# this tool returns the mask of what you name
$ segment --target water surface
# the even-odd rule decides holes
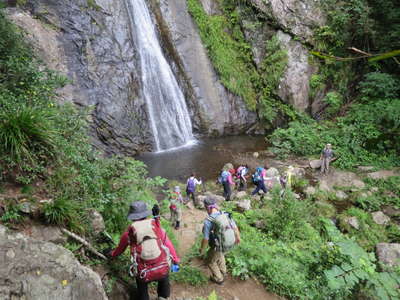
[[[185,180],[193,171],[199,176],[207,180],[215,180],[218,174],[225,163],[232,161],[234,155],[241,153],[265,150],[267,145],[263,136],[233,136],[214,139],[207,139],[200,141],[196,145],[183,148],[172,151],[168,151],[160,153],[145,153],[135,158],[146,163],[151,177],[157,176],[161,176],[168,179],[173,179],[181,181]]]

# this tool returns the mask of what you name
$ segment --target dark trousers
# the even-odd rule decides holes
[[[227,181],[222,183],[223,185],[224,193],[224,197],[226,201],[230,201],[231,191],[230,183]]]
[[[246,191],[247,187],[247,183],[244,179],[240,178],[238,191]]]
[[[196,201],[195,194],[194,190],[193,192],[191,192],[187,190],[188,191],[186,191],[189,202],[191,198],[192,200],[194,205],[196,206]]]
[[[259,180],[261,181],[257,181],[256,186],[256,187],[252,193],[252,195],[258,194],[257,193],[261,190],[263,190],[264,193],[267,193],[267,188],[265,186],[264,180]]]
[[[158,282],[157,291],[158,297],[168,298],[170,295],[170,289],[169,276],[157,281]],[[137,300],[149,300],[148,287],[149,283],[145,283],[137,279],[136,278],[137,290]]]

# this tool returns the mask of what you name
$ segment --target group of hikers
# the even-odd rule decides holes
[[[132,265],[129,272],[136,280],[138,295],[135,299],[142,300],[149,300],[148,283],[157,281],[157,292],[159,300],[169,299],[170,293],[169,272],[178,271],[180,260],[171,241],[160,224],[160,210],[158,205],[154,205],[150,212],[145,202],[137,201],[131,203],[127,217],[132,223],[122,235],[118,246],[113,250],[106,251],[109,258],[113,258],[123,253],[128,246],[130,247]],[[211,272],[211,281],[221,285],[225,279],[227,272],[224,254],[240,242],[240,233],[230,214],[221,210],[214,195],[207,195],[203,201],[204,207],[207,212],[207,216],[204,221],[202,232],[203,236],[199,254],[204,257]],[[231,200],[232,186],[236,185],[239,192],[247,189],[247,184],[250,179],[256,185],[251,194],[255,195],[261,191],[267,193],[269,189],[265,184],[268,173],[267,166],[256,168],[253,174],[249,176],[249,167],[246,163],[235,168],[230,164],[226,164],[220,174],[217,182],[222,184],[225,201]],[[196,186],[204,183],[201,179],[197,179],[194,173],[186,180],[186,189],[187,201],[184,200],[179,185],[175,187],[169,198],[169,205],[172,225],[177,231],[180,227],[182,220],[182,204],[191,200],[195,206],[199,206],[196,200]],[[333,156],[332,146],[328,143],[321,153],[321,172],[326,173],[329,169],[329,164],[332,160]],[[294,168],[290,165],[285,175],[279,177],[279,183],[283,188],[290,186]],[[206,256],[206,249],[209,248]]]

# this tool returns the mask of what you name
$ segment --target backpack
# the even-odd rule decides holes
[[[241,175],[242,171],[244,173],[243,176],[247,174],[248,169],[244,166],[240,166],[237,170],[236,175],[236,177],[240,178],[242,174]]]
[[[228,171],[223,171],[219,177],[218,178],[218,182],[221,184],[228,181],[228,176],[229,178],[230,172]]]
[[[164,236],[159,223],[153,219],[144,219],[146,220],[137,221],[131,224],[128,229],[129,241],[131,248],[131,258],[132,264],[130,268],[130,272],[131,276],[135,277],[139,280],[146,283],[152,281],[163,279],[168,275],[171,263],[171,258],[169,249],[165,245],[166,233]]]
[[[195,182],[194,178],[189,178],[188,182],[187,183],[186,191],[192,193],[196,192],[195,191]]]
[[[218,216],[214,217],[208,216],[208,220],[212,223],[212,230],[214,238],[212,247],[213,246],[216,251],[221,252],[227,252],[235,246],[236,242],[236,238],[234,230],[234,226],[233,221],[228,213],[222,211]]]
[[[263,168],[259,167],[256,170],[256,171],[252,176],[253,183],[256,183],[262,180],[262,172]]]

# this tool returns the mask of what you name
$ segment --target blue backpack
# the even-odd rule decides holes
[[[218,178],[218,182],[221,184],[228,181],[228,178],[230,174],[229,171],[223,171],[219,177]]]
[[[193,179],[189,179],[187,185],[186,189],[188,191],[186,192],[194,193],[195,191],[195,180]]]
[[[256,172],[252,175],[253,183],[256,183],[262,180],[262,174],[263,168],[261,167],[257,167],[256,170]]]

